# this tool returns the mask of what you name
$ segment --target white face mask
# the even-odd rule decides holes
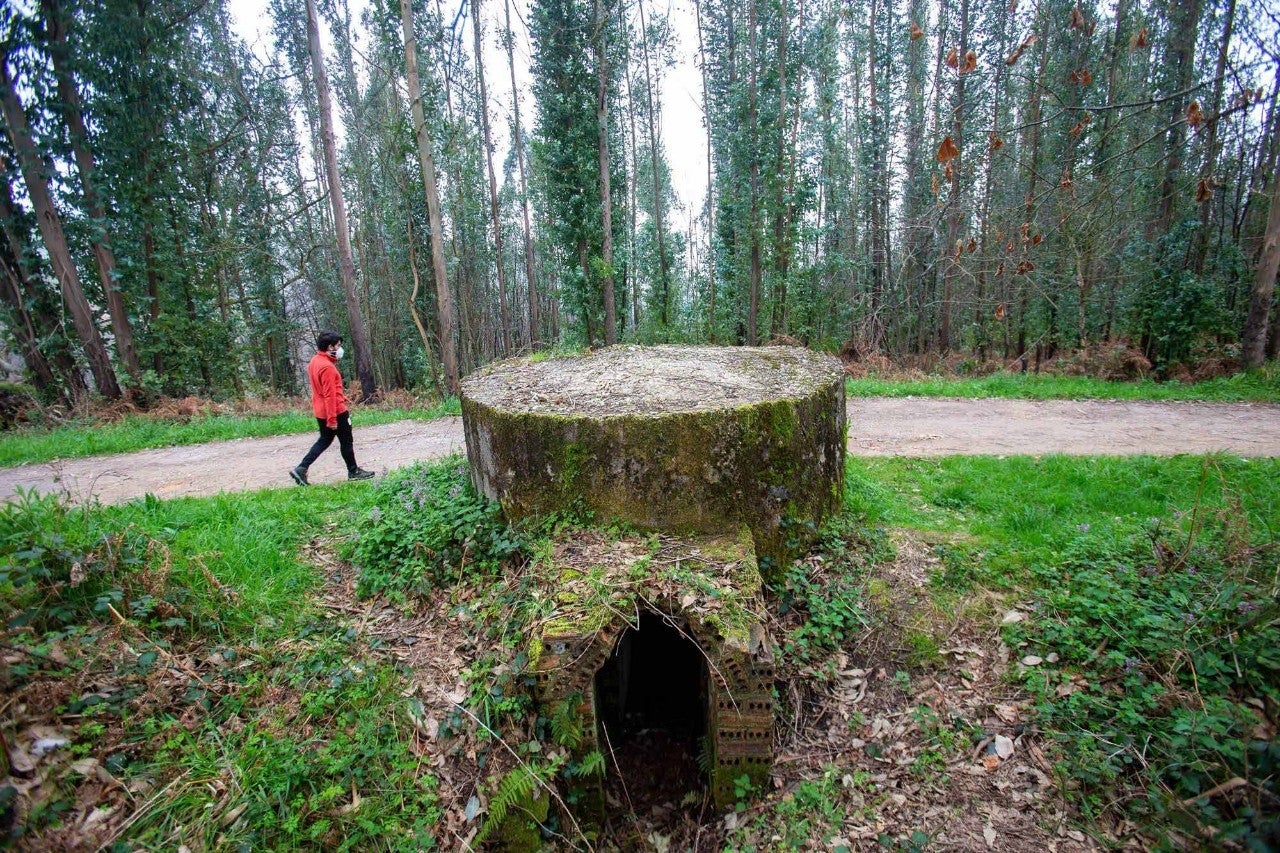
[[[333,356],[337,359],[341,359],[344,354],[344,348],[339,344]]]

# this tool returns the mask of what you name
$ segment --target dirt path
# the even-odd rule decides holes
[[[1059,453],[1078,455],[1172,454],[1226,451],[1246,456],[1280,456],[1280,404],[1145,403],[1101,401],[1045,401],[870,398],[849,401],[849,452],[863,456],[1013,455]],[[311,435],[294,435],[177,447],[0,469],[0,495],[10,496],[17,487],[45,492],[62,489],[80,501],[92,494],[105,503],[123,502],[149,493],[164,498],[292,486],[287,473],[310,444]],[[360,426],[357,414],[356,451],[361,465],[381,472],[464,449],[461,422],[456,416],[429,422],[406,421],[380,426]],[[313,483],[338,482],[346,476],[335,446],[310,470]]]

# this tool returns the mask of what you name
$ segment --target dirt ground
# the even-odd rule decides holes
[[[849,452],[861,456],[1022,455],[1057,453],[1080,455],[1177,454],[1223,451],[1246,456],[1280,456],[1280,405],[1095,401],[1028,401],[993,399],[869,398],[849,401]],[[294,435],[177,447],[0,469],[0,495],[12,495],[17,487],[47,492],[61,489],[79,501],[95,495],[103,503],[124,502],[148,493],[164,498],[292,486],[288,473],[311,443],[311,435]],[[464,450],[460,418],[450,417],[428,422],[406,421],[380,426],[361,426],[355,412],[356,454],[361,466],[381,472]],[[346,475],[335,445],[311,469],[312,483],[337,482]]]

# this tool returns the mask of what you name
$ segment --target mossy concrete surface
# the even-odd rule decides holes
[[[712,797],[720,808],[734,803],[734,781],[745,774],[758,789],[766,780],[772,761],[774,671],[770,644],[762,626],[761,580],[749,531],[744,526],[735,534],[693,537],[610,537],[592,530],[562,535],[537,571],[541,587],[536,594],[545,604],[540,628],[530,639],[529,655],[536,678],[537,701],[544,710],[566,701],[578,703],[576,711],[586,733],[579,756],[600,749],[595,679],[626,630],[637,627],[641,608],[661,615],[696,646],[706,661],[705,706]],[[583,820],[599,820],[603,797],[597,779],[592,790],[577,792]]]
[[[710,347],[614,347],[577,356],[542,360],[517,359],[494,364],[465,379],[462,389],[462,412],[472,476],[479,491],[501,503],[511,520],[570,511],[592,511],[601,521],[620,520],[647,529],[678,533],[719,533],[747,525],[764,566],[780,566],[807,543],[808,534],[839,508],[842,495],[846,438],[843,373],[837,360],[795,347],[726,348]]]

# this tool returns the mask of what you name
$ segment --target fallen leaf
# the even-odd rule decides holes
[[[1016,706],[1004,704],[995,705],[993,710],[997,717],[1003,722],[1011,725],[1017,722],[1019,715]]]
[[[983,828],[983,836],[988,848],[993,848],[997,838],[997,832],[989,821]]]
[[[1040,665],[1044,661],[1041,657],[1034,655],[1028,655],[1022,658],[1021,663],[1025,666],[1032,667]]]
[[[1026,614],[1016,609],[1012,609],[1004,613],[1001,622],[1006,625],[1018,623],[1024,621],[1026,618]]]
[[[1014,743],[1012,739],[1003,735],[997,735],[994,740],[994,747],[995,753],[1000,759],[1005,760],[1012,756],[1014,752]]]
[[[467,822],[472,822],[478,814],[480,806],[479,798],[473,794],[467,801],[464,811],[464,816]]]
[[[1045,659],[1048,663],[1052,664],[1056,664],[1060,659],[1058,653],[1052,652],[1047,655]]]
[[[998,768],[1001,762],[1000,758],[996,755],[992,754],[983,757],[982,760],[983,767],[988,771],[993,771]]]

